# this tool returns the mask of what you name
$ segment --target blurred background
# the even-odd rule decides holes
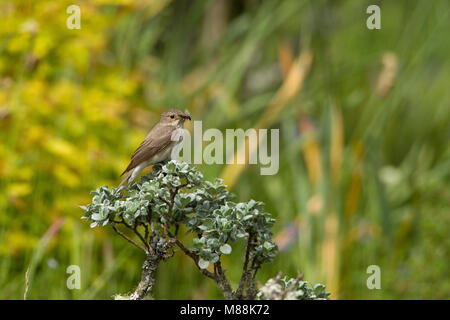
[[[108,229],[92,228],[80,218],[83,212],[77,207],[91,202],[89,191],[103,185],[116,186],[131,154],[166,108],[188,109],[195,120],[203,120],[203,128],[280,128],[280,171],[274,176],[261,176],[258,165],[199,165],[207,180],[222,177],[239,201],[257,200],[266,202],[266,209],[277,218],[273,233],[281,251],[273,263],[263,266],[256,278],[261,284],[281,271],[294,278],[301,269],[307,281],[324,283],[335,299],[450,299],[450,206],[450,150],[449,145],[450,93],[450,3],[446,1],[288,1],[228,0],[170,1],[166,0],[18,1],[5,0],[0,3],[0,299],[22,299],[27,288],[27,299],[110,299],[114,294],[130,292],[138,283],[144,255]],[[204,299],[223,298],[213,282],[201,275],[188,258],[178,254],[159,268],[155,299]],[[223,263],[235,286],[242,269],[242,246],[235,244],[233,253]],[[366,8],[373,3],[381,7],[381,30],[368,30]],[[81,290],[68,290],[66,268],[73,264],[81,267]],[[74,3],[81,7],[81,29],[68,29],[66,8]],[[381,290],[369,290],[366,285],[370,264],[381,268]]]

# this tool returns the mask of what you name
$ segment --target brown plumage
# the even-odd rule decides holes
[[[174,146],[182,141],[173,141],[172,133],[173,134],[175,130],[182,128],[185,120],[187,119],[191,120],[189,115],[175,109],[171,109],[166,111],[161,115],[160,120],[152,129],[148,134],[144,140],[135,151],[132,156],[129,164],[122,174],[121,176],[125,174],[124,178],[119,185],[119,187],[126,183],[131,183],[144,168],[150,165],[169,159]]]

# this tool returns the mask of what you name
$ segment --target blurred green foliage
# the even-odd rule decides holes
[[[28,299],[108,299],[138,283],[143,255],[104,229],[93,232],[79,219],[82,213],[78,206],[90,203],[89,191],[103,185],[116,186],[129,157],[165,108],[189,109],[194,120],[203,120],[203,128],[280,128],[280,171],[275,176],[260,176],[258,166],[201,165],[199,169],[209,181],[221,176],[242,202],[252,198],[266,203],[266,210],[276,216],[275,239],[281,251],[273,263],[263,266],[257,278],[262,284],[281,270],[293,277],[299,268],[309,281],[325,283],[333,298],[450,298],[449,244],[450,154],[450,120],[449,1],[432,1],[301,1],[227,1],[109,0],[75,1],[81,7],[81,30],[66,28],[67,8],[74,1],[1,1],[0,5],[0,299],[21,299],[28,282]],[[154,298],[221,298],[220,291],[191,266],[191,262],[179,254],[160,269]],[[81,290],[66,289],[66,267],[72,264],[81,266]],[[381,9],[381,30],[366,29],[366,7],[377,3]],[[381,290],[368,290],[366,268],[373,264],[381,267]],[[225,259],[224,264],[232,281],[237,281],[241,265]]]

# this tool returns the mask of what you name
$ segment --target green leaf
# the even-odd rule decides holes
[[[270,250],[275,246],[270,242],[268,241],[265,241],[263,245],[265,249]]]
[[[205,259],[200,258],[198,262],[198,266],[202,269],[206,269],[209,265],[209,261],[203,260]]]
[[[232,249],[230,245],[226,244],[225,244],[220,247],[220,251],[224,254],[230,254],[232,251]]]
[[[95,213],[91,215],[91,219],[95,221],[99,221],[103,220],[103,219],[102,215],[98,213]]]
[[[247,233],[246,232],[238,231],[236,235],[238,238],[242,238],[247,236]]]

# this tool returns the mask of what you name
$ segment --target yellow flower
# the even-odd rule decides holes
[[[65,159],[76,158],[77,156],[75,148],[71,143],[67,141],[57,137],[52,137],[48,139],[47,139],[44,144],[45,149],[52,154],[60,157]]]
[[[72,188],[76,187],[80,185],[80,177],[71,171],[70,169],[63,165],[57,164],[53,170],[55,175],[62,185]]]
[[[20,33],[22,34],[18,34],[9,41],[7,45],[7,51],[14,54],[14,53],[18,53],[26,51],[29,48],[30,36],[28,33]]]
[[[22,251],[33,249],[37,244],[39,240],[35,237],[31,236],[23,231],[15,230],[9,230],[5,232],[4,238],[0,247],[0,254],[15,254]]]
[[[34,42],[33,49],[32,49],[35,56],[40,59],[44,58],[52,48],[53,46],[57,44],[57,43],[53,37],[48,33],[44,33],[40,32]]]
[[[8,197],[19,198],[19,197],[23,197],[31,193],[32,189],[29,183],[13,183],[7,186],[7,193]]]

